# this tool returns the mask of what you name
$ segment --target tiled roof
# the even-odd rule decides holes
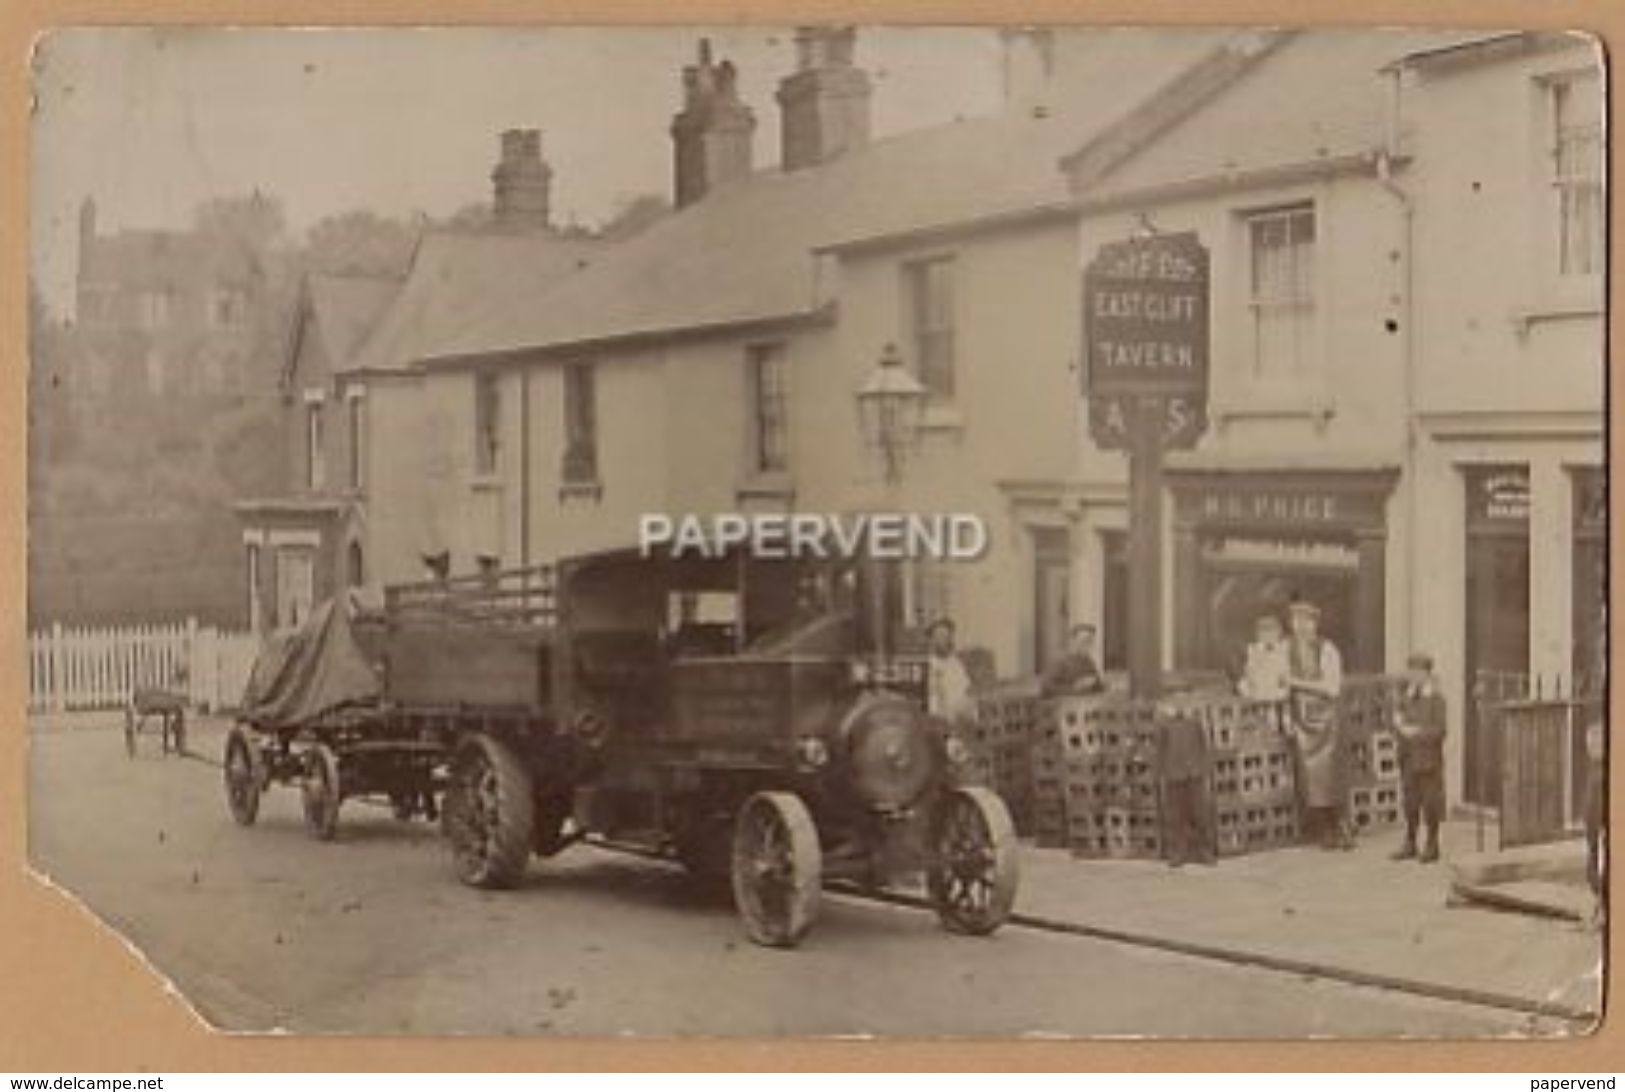
[[[308,304],[329,359],[335,369],[341,369],[379,319],[385,308],[401,288],[402,282],[398,279],[366,276],[314,274],[307,281]]]
[[[605,245],[589,240],[560,238],[546,233],[517,233],[434,231],[422,237],[405,280],[378,321],[346,363],[344,371],[396,371],[411,368],[434,348],[462,333],[491,297],[511,293],[532,298],[557,280],[584,268]]]
[[[618,338],[811,315],[825,303],[814,250],[829,244],[891,236],[1063,202],[1068,198],[1058,159],[1141,95],[1149,93],[1220,40],[1218,32],[1123,32],[1102,34],[1075,78],[1060,80],[1044,117],[1026,110],[947,124],[883,139],[817,167],[787,173],[774,168],[713,192],[603,255],[581,274],[560,280],[544,299],[524,291],[495,293],[465,330],[433,347],[428,357],[446,359],[567,346]]]
[[[1373,30],[1321,30],[1298,35],[1162,135],[1134,153],[1092,185],[1084,199],[1107,201],[1123,195],[1196,181],[1375,152],[1384,138],[1386,96],[1382,68],[1407,53],[1461,40],[1460,32]]]

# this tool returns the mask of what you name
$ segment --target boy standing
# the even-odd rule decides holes
[[[1247,645],[1243,670],[1237,685],[1238,695],[1251,700],[1271,705],[1271,715],[1278,729],[1283,727],[1283,708],[1288,695],[1288,680],[1290,673],[1290,662],[1282,625],[1277,615],[1267,613],[1259,616],[1255,622],[1254,640]]]
[[[1416,859],[1425,864],[1439,860],[1439,828],[1444,809],[1444,766],[1443,743],[1446,732],[1446,706],[1433,675],[1433,660],[1428,654],[1417,652],[1408,657],[1405,682],[1395,713],[1406,834],[1402,846],[1390,856],[1396,860]],[[1426,842],[1418,852],[1417,836],[1419,822],[1425,825]]]
[[[1163,704],[1157,711],[1160,724],[1158,757],[1164,821],[1165,855],[1169,866],[1177,868],[1190,861],[1210,865],[1216,862],[1215,834],[1212,828],[1209,789],[1212,772],[1212,762],[1206,729],[1199,720]]]

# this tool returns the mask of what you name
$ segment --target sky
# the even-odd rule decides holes
[[[554,222],[596,223],[638,193],[670,194],[669,122],[681,99],[681,73],[702,34],[739,67],[741,92],[757,115],[756,158],[764,166],[778,156],[777,81],[794,66],[793,32],[787,29],[323,29],[99,28],[57,31],[35,51],[31,232],[34,276],[51,307],[64,315],[71,307],[80,201],[95,197],[99,229],[186,227],[193,208],[206,197],[260,191],[280,197],[295,233],[329,214],[362,207],[393,216],[420,211],[439,216],[487,197],[501,129],[541,128],[544,154],[553,167]],[[876,136],[993,111],[998,103],[1001,76],[998,34],[989,29],[867,28],[859,32],[857,60],[874,78],[873,124]]]

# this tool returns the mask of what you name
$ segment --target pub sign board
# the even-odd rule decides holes
[[[1193,231],[1139,237],[1105,244],[1085,269],[1083,282],[1084,392],[1091,402],[1090,425],[1097,443],[1109,447],[1124,446],[1137,417],[1133,407],[1157,404],[1145,424],[1159,429],[1164,447],[1192,447],[1205,429],[1209,381],[1210,306],[1210,266],[1208,252]]]

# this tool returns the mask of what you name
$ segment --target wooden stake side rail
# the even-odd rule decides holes
[[[554,572],[549,566],[533,567],[391,586],[385,591],[385,614],[388,621],[419,619],[496,624],[551,626],[556,617]]]

